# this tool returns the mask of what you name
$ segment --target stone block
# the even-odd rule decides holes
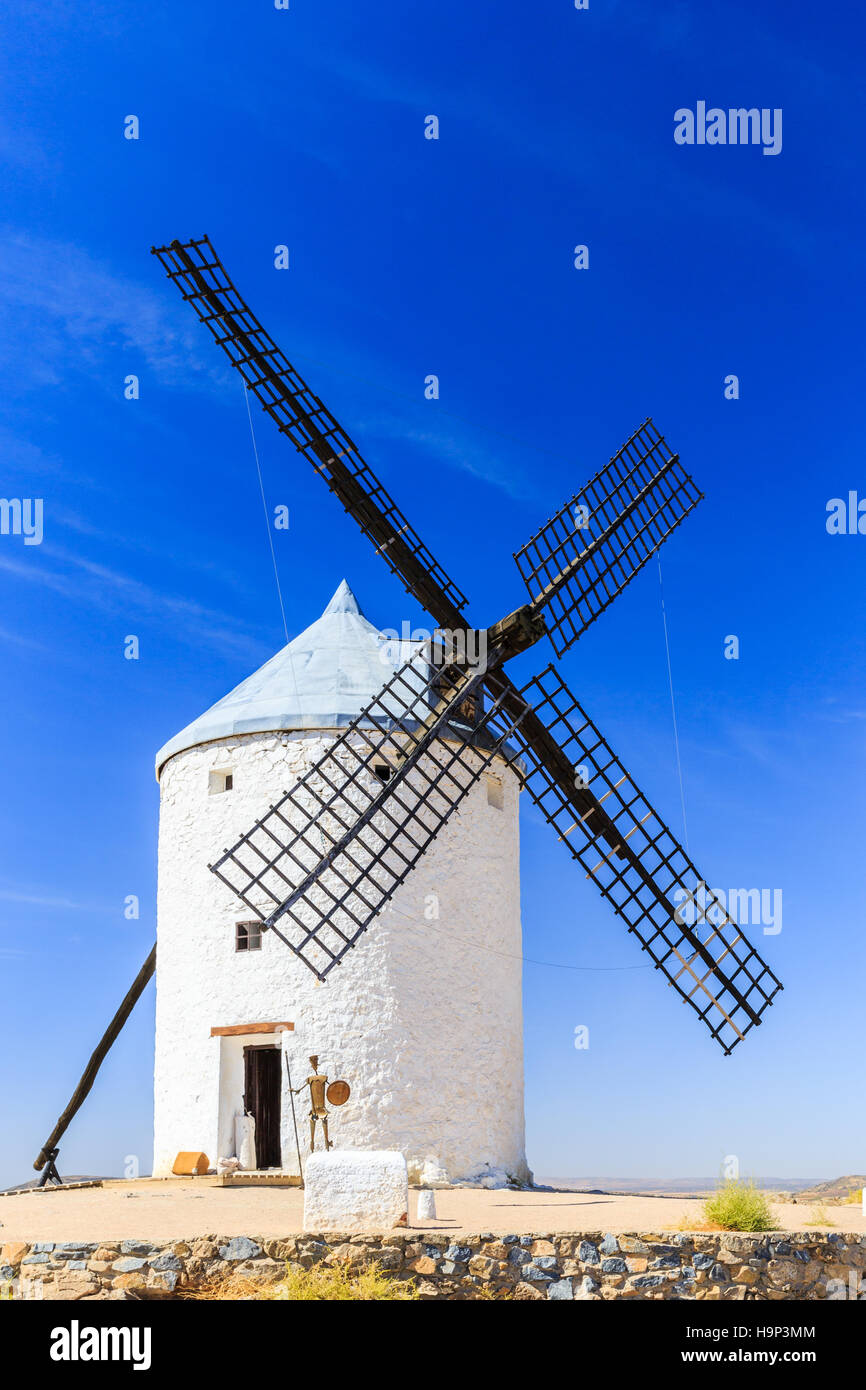
[[[0,1251],[0,1264],[15,1267],[20,1264],[28,1249],[27,1243],[23,1242],[6,1242]]]
[[[446,1249],[444,1253],[444,1258],[450,1261],[458,1263],[468,1263],[473,1254],[471,1247],[462,1245],[451,1244]]]
[[[154,1271],[160,1272],[167,1271],[175,1271],[179,1272],[183,1267],[181,1259],[175,1254],[166,1252],[154,1258],[150,1261],[151,1267]]]
[[[245,1236],[232,1237],[226,1244],[220,1246],[219,1253],[221,1259],[229,1261],[238,1261],[254,1259],[262,1254],[261,1247],[249,1238]]]
[[[500,1261],[507,1260],[509,1255],[509,1249],[503,1242],[495,1241],[484,1245],[481,1252],[486,1257]]]
[[[77,1301],[82,1298],[96,1293],[99,1289],[99,1282],[94,1275],[85,1272],[76,1272],[69,1274],[61,1273],[53,1284],[45,1287],[42,1295],[44,1299],[49,1300]]]
[[[599,1298],[599,1287],[595,1280],[588,1275],[584,1275],[574,1289],[574,1299],[580,1301]]]
[[[408,1210],[408,1174],[405,1159],[398,1151],[333,1150],[312,1154],[308,1157],[305,1173],[304,1230],[311,1231],[337,1230],[351,1232],[381,1229],[389,1230],[406,1222]]]
[[[530,1283],[520,1282],[515,1287],[513,1298],[518,1301],[524,1301],[541,1300],[545,1299],[545,1293],[539,1288]]]
[[[574,1300],[574,1293],[572,1280],[567,1278],[562,1278],[547,1285],[547,1299],[557,1301]]]

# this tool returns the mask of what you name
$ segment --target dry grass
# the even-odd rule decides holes
[[[813,1205],[811,1208],[811,1214],[810,1219],[804,1222],[805,1226],[835,1227],[836,1223],[829,1218],[824,1207],[820,1205]]]
[[[310,1269],[298,1269],[286,1264],[286,1272],[280,1279],[269,1282],[258,1281],[241,1275],[234,1275],[187,1292],[183,1295],[195,1300],[216,1301],[418,1301],[419,1295],[411,1283],[392,1279],[375,1263],[353,1271],[343,1265],[329,1266],[317,1265]]]

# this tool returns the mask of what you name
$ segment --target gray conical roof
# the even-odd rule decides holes
[[[361,614],[357,600],[344,579],[319,619],[162,747],[156,757],[157,777],[168,758],[193,746],[239,734],[267,731],[346,727],[380,690],[392,673],[409,658],[410,647],[397,639],[385,637]]]

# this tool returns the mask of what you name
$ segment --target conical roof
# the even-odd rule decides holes
[[[410,645],[395,638],[387,638],[362,615],[356,597],[344,579],[318,620],[159,749],[156,759],[157,778],[169,757],[195,746],[234,735],[256,732],[346,727],[382,688],[387,679],[410,656]]]

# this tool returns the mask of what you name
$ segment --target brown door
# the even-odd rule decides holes
[[[245,1080],[244,1108],[255,1120],[256,1165],[258,1169],[281,1167],[280,1121],[281,1107],[281,1050],[274,1047],[244,1047]]]

